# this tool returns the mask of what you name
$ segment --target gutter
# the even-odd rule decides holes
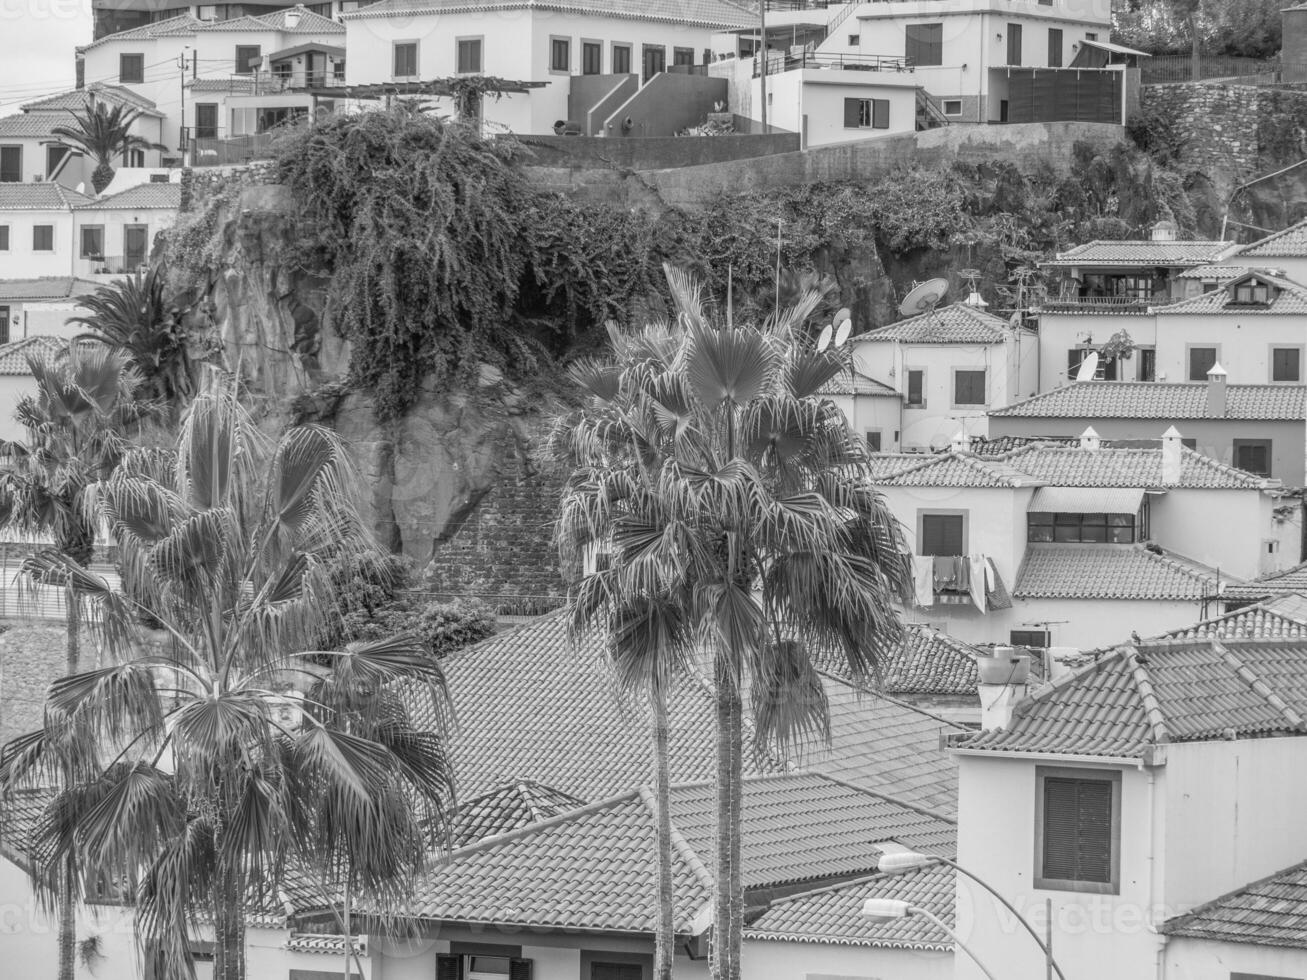
[[[950,755],[980,758],[1033,760],[1046,762],[1120,766],[1142,770],[1146,768],[1165,764],[1165,745],[1147,746],[1138,757],[1066,753],[1047,751],[1017,751],[970,748],[953,746],[948,749]]]

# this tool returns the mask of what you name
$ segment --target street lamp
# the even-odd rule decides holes
[[[996,980],[995,976],[957,934],[954,930],[927,909],[910,905],[907,901],[873,898],[865,899],[861,914],[877,922],[889,921],[893,919],[921,915],[951,937],[958,948],[962,949],[976,964],[989,980]]]
[[[1050,945],[1040,938],[1037,932],[1015,907],[987,882],[948,858],[911,851],[883,854],[878,861],[878,869],[882,874],[895,875],[940,864],[948,866],[975,882],[987,891],[1008,910],[1021,923],[1043,952],[1051,976],[1054,971],[1061,980],[1066,980],[1064,973],[1054,959]]]

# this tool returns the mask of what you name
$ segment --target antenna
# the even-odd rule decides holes
[[[981,270],[972,268],[960,270],[959,276],[968,282],[968,297],[965,302],[970,307],[983,310],[989,305],[980,292],[979,282],[982,277]]]
[[[946,279],[936,278],[919,283],[915,282],[899,306],[900,313],[905,317],[909,317],[933,312],[935,308],[948,292],[949,285]]]

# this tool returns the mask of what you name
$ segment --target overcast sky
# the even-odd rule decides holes
[[[16,111],[19,104],[46,93],[72,87],[74,80],[74,48],[91,41],[90,0],[0,0],[0,116]]]

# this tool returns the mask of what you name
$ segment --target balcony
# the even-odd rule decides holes
[[[125,257],[121,256],[84,256],[77,259],[76,272],[78,276],[117,275],[130,274],[144,268],[149,264],[144,256]]]
[[[1172,302],[1167,296],[1144,298],[1133,296],[1061,296],[1044,300],[1040,305],[1041,312],[1094,313],[1146,313],[1149,307]]]
[[[869,55],[838,53],[815,53],[805,47],[787,52],[770,51],[767,60],[767,73],[771,74],[800,69],[838,69],[858,71],[903,73],[915,71],[915,67],[911,60],[900,56]],[[761,59],[756,55],[753,59],[753,77],[760,77]]]
[[[345,86],[344,74],[328,71],[307,73],[301,71],[289,73],[256,72],[243,74],[232,74],[224,78],[206,78],[190,85],[187,89],[198,93],[252,96],[273,95],[301,91],[306,89],[341,88]]]

